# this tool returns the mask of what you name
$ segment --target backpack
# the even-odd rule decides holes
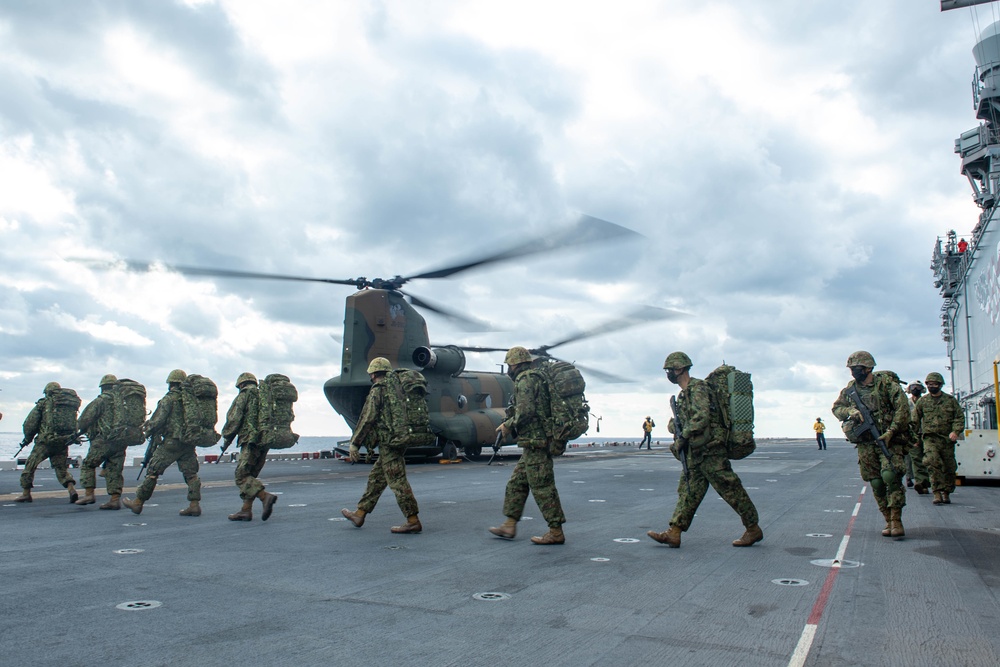
[[[258,384],[259,396],[258,435],[257,444],[272,449],[285,449],[293,446],[299,441],[299,435],[292,432],[290,426],[294,418],[293,405],[298,399],[297,390],[288,377],[280,374],[269,374]]]
[[[185,444],[201,447],[209,447],[215,445],[222,436],[215,430],[218,419],[217,401],[218,389],[213,381],[203,376],[193,374],[187,376],[181,384],[181,401],[183,409],[183,420],[182,439]]]
[[[753,387],[750,374],[739,370],[732,366],[723,364],[711,372],[706,379],[713,396],[721,422],[718,426],[726,431],[726,446],[728,458],[734,460],[743,459],[755,451],[756,446],[753,435],[754,422]]]
[[[389,375],[393,390],[402,405],[401,414],[394,415],[392,441],[393,446],[408,447],[430,446],[436,439],[436,435],[431,431],[428,406],[426,398],[427,393],[427,383],[423,374],[416,370],[399,368],[392,371]]]
[[[112,427],[107,439],[116,445],[127,447],[141,444],[146,439],[141,428],[146,418],[146,388],[140,383],[130,379],[120,379],[116,385],[114,392],[114,399],[112,414]]]
[[[550,411],[550,423],[547,429],[551,438],[561,445],[554,445],[564,450],[566,443],[579,437],[586,433],[589,427],[589,416],[590,408],[584,393],[585,381],[579,370],[571,363],[564,361],[555,361],[546,359],[536,366],[544,373],[549,385]]]
[[[45,408],[40,425],[39,440],[43,440],[47,446],[54,445],[69,444],[70,437],[76,434],[78,426],[77,421],[78,411],[82,401],[73,389],[61,388],[54,391],[45,398]]]

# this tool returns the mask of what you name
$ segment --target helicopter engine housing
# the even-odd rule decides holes
[[[413,363],[423,370],[447,375],[456,376],[465,371],[466,359],[463,351],[456,346],[432,347],[421,346],[414,349],[412,356]]]

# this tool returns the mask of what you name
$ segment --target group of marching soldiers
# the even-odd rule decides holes
[[[877,505],[887,523],[881,535],[897,538],[906,536],[901,514],[907,500],[903,480],[908,463],[914,472],[908,474],[908,484],[920,495],[933,491],[933,505],[950,505],[950,495],[955,491],[957,466],[954,446],[965,427],[964,413],[956,398],[942,391],[944,379],[940,373],[930,372],[924,381],[928,394],[923,396],[923,384],[912,382],[904,393],[898,375],[891,371],[874,372],[875,360],[868,351],[857,351],[849,356],[847,363],[853,378],[840,393],[832,408],[849,441],[857,445],[861,478],[870,483]]]
[[[120,399],[122,381],[110,373],[100,379],[101,393],[86,406],[77,420],[76,414],[80,401],[75,392],[50,381],[24,422],[22,448],[35,441],[20,478],[22,493],[14,502],[30,504],[35,471],[42,462],[49,460],[60,484],[68,490],[70,502],[79,505],[95,504],[96,470],[101,467],[109,499],[98,507],[104,510],[119,510],[123,505],[138,515],[152,495],[160,475],[176,462],[188,487],[188,506],[180,511],[181,516],[201,516],[201,485],[196,447],[185,430],[181,386],[188,376],[183,370],[175,369],[167,375],[168,390],[151,415],[142,425],[139,441],[123,437],[122,429],[114,423],[114,403]],[[230,407],[222,434],[225,450],[238,436],[241,450],[234,476],[244,505],[228,519],[236,521],[251,521],[253,500],[261,500],[262,520],[268,520],[278,496],[267,492],[258,477],[266,460],[267,448],[257,442],[256,434],[259,399],[257,378],[246,371],[239,376],[236,383],[239,393]],[[147,438],[150,442],[143,464],[146,475],[132,499],[122,497],[124,482],[123,471],[127,448]],[[89,440],[89,450],[81,465],[80,479],[84,492],[81,498],[68,467],[68,446],[84,437]],[[73,416],[59,418],[60,413]]]

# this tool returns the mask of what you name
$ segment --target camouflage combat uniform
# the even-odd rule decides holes
[[[955,444],[949,437],[950,433],[962,433],[965,427],[964,413],[958,401],[950,394],[941,392],[936,396],[929,393],[917,400],[913,421],[920,427],[924,454],[923,463],[929,473],[932,491],[951,493],[955,490],[955,479],[957,468],[955,453]]]
[[[700,504],[706,495],[709,485],[738,513],[744,526],[749,528],[758,524],[759,519],[757,510],[731,465],[725,445],[726,433],[720,424],[713,408],[709,385],[703,380],[692,377],[687,387],[680,392],[677,399],[678,416],[683,427],[680,437],[688,443],[687,457],[690,474],[689,482],[681,475],[678,486],[678,501],[669,524],[683,531],[687,531]]]
[[[378,446],[379,456],[370,472],[365,491],[357,507],[367,514],[373,511],[387,485],[393,491],[400,509],[406,518],[418,515],[418,505],[406,476],[404,457],[405,448],[392,443],[393,424],[402,417],[403,408],[400,395],[391,384],[400,382],[392,372],[375,380],[366,400],[352,439],[352,444],[367,447],[369,452]]]
[[[869,386],[857,385],[862,400],[872,413],[874,419],[892,457],[892,461],[887,461],[880,448],[867,433],[857,445],[860,473],[863,480],[870,483],[880,511],[885,515],[891,509],[902,509],[906,503],[903,483],[904,457],[909,447],[910,417],[909,406],[903,391],[891,372],[882,371],[873,374],[874,382]],[[837,419],[848,424],[844,431],[857,424],[849,421],[851,412],[857,408],[848,392],[857,382],[852,379],[840,393],[832,408],[832,412]]]
[[[916,404],[912,397],[908,395],[907,400],[910,409],[912,430],[914,435],[914,442],[907,455],[908,462],[907,469],[908,476],[913,480],[915,489],[920,493],[930,487],[928,470],[924,462],[924,449],[920,425],[915,416]]]
[[[87,435],[90,442],[89,450],[81,465],[80,479],[84,489],[96,489],[96,478],[95,469],[106,462],[105,475],[106,488],[109,495],[121,495],[124,484],[123,471],[127,448],[112,442],[108,437],[112,433],[114,413],[113,403],[116,399],[114,385],[103,385],[101,393],[84,408],[79,420],[79,431]]]
[[[240,453],[235,474],[235,481],[240,490],[241,499],[246,500],[255,498],[265,487],[257,478],[266,462],[268,448],[257,444],[259,408],[259,390],[257,385],[248,382],[242,387],[228,410],[225,424],[223,428],[222,435],[227,444],[237,437]]]
[[[47,399],[43,397],[36,402],[23,423],[24,441],[28,442],[37,437],[20,477],[20,485],[26,494],[32,489],[36,468],[48,458],[59,483],[67,489],[75,485],[75,481],[68,469],[68,447],[75,433],[60,434],[48,431],[46,413],[51,407]],[[73,496],[72,501],[77,500]]]
[[[505,427],[516,435],[518,446],[523,449],[522,455],[512,472],[506,487],[503,509],[503,515],[515,521],[520,521],[530,490],[549,528],[560,528],[566,521],[555,484],[552,455],[550,449],[551,440],[547,434],[547,422],[550,418],[549,409],[550,400],[548,383],[540,371],[528,368],[518,372],[514,379],[514,391],[512,405],[512,414],[505,422]]]
[[[201,500],[201,482],[198,476],[199,464],[195,446],[183,442],[183,429],[184,419],[180,385],[172,385],[165,396],[158,402],[157,407],[147,424],[146,433],[152,436],[162,436],[163,440],[153,454],[147,468],[145,478],[136,491],[136,499],[144,503],[153,493],[159,476],[163,474],[170,465],[176,462],[188,487],[187,499],[193,503]]]

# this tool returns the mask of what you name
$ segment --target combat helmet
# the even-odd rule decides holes
[[[182,382],[186,379],[187,375],[184,370],[176,369],[170,372],[167,377],[166,381],[169,385],[169,383],[178,383]]]
[[[943,386],[945,383],[943,376],[937,372],[932,372],[927,375],[925,379],[925,383],[932,383],[932,382],[941,384]]]
[[[57,382],[50,382],[45,385],[44,390],[44,394],[51,394],[57,390],[61,389],[61,385]]]
[[[101,379],[99,383],[99,387],[103,387],[106,385],[112,385],[117,383],[118,379],[115,375],[111,374],[105,374]]]
[[[664,369],[689,368],[694,365],[691,359],[686,353],[680,351],[676,351],[669,354],[665,359],[663,367]]]
[[[391,364],[385,357],[375,357],[370,363],[368,367],[367,371],[368,375],[379,372],[391,372],[392,368]]]
[[[257,379],[253,373],[247,372],[242,372],[238,377],[235,386],[238,388],[245,383],[249,382],[257,385]]]
[[[906,393],[911,394],[923,394],[926,390],[923,384],[919,380],[913,382],[906,387]]]
[[[861,366],[868,368],[874,368],[876,365],[874,358],[869,352],[861,350],[853,353],[848,357],[846,367]]]
[[[509,366],[525,363],[529,363],[532,361],[532,357],[529,351],[524,346],[514,346],[507,351],[504,362]]]

